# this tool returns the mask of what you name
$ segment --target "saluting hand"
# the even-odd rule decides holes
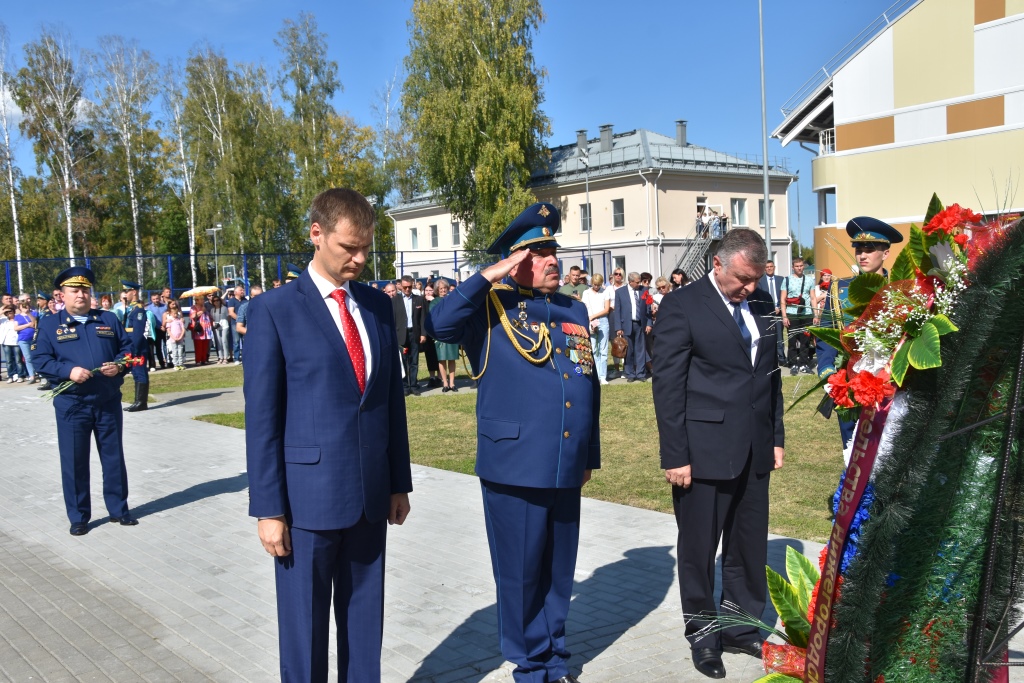
[[[692,482],[691,471],[691,466],[689,465],[683,467],[670,469],[665,470],[665,477],[668,482],[675,486],[679,486],[683,488],[689,488]]]
[[[291,554],[290,533],[284,515],[273,518],[261,519],[258,523],[258,532],[262,545],[272,557],[284,557]]]
[[[486,279],[492,283],[496,283],[501,281],[506,276],[527,257],[530,253],[528,249],[521,249],[514,252],[508,257],[482,270],[481,273]]]
[[[82,383],[92,378],[93,374],[91,371],[83,367],[75,366],[68,377],[75,383]]]

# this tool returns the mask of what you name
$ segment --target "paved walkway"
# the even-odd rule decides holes
[[[241,410],[240,389],[160,395],[149,412],[126,415],[125,438],[132,507],[141,524],[130,529],[108,524],[103,510],[98,463],[93,456],[94,521],[87,537],[71,538],[63,509],[52,407],[30,385],[0,385],[0,411],[5,427],[0,466],[0,679],[7,681],[276,681],[277,643],[272,565],[257,540],[254,522],[248,518],[243,434],[238,430],[190,420],[195,414]],[[498,652],[494,594],[476,478],[415,465],[410,521],[389,531],[383,678],[387,683],[512,680]],[[584,498],[582,536],[568,636],[573,668],[583,683],[643,681],[704,681],[691,667],[680,614],[674,564],[675,521],[668,515]],[[760,675],[760,663],[746,656],[725,655],[730,681],[751,681]],[[781,569],[787,544],[815,557],[821,545],[789,539],[770,539],[770,562]]]

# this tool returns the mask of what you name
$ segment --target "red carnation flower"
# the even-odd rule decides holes
[[[878,376],[866,371],[861,371],[849,381],[849,386],[857,403],[863,406],[878,406],[884,398],[894,394],[894,390],[887,372],[883,371]]]
[[[850,395],[850,386],[846,370],[845,368],[837,371],[828,377],[828,388],[829,394],[837,406],[844,408],[853,408],[855,405]]]
[[[940,231],[948,235],[952,234],[956,229],[964,227],[969,224],[978,223],[983,220],[983,216],[975,213],[969,209],[963,208],[957,204],[953,204],[934,216],[931,221],[922,229],[927,235]]]
[[[960,233],[953,237],[954,242],[961,247],[963,247],[967,244],[968,240],[968,236],[964,233]]]

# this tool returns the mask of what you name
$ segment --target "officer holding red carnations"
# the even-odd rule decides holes
[[[128,486],[122,440],[123,416],[120,404],[123,368],[118,362],[130,355],[132,348],[128,335],[113,313],[91,308],[91,292],[94,280],[93,271],[84,267],[73,267],[61,272],[53,286],[62,290],[66,308],[53,315],[40,318],[31,349],[33,362],[40,373],[55,387],[67,382],[74,383],[53,396],[64,498],[72,536],[88,534],[91,515],[89,464],[91,439],[95,436],[103,475],[104,500],[111,522],[130,527],[138,523],[130,514],[127,502]]]

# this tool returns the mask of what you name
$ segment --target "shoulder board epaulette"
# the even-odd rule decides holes
[[[513,287],[509,285],[502,283],[497,283],[492,285],[492,290],[505,291],[512,291]]]

